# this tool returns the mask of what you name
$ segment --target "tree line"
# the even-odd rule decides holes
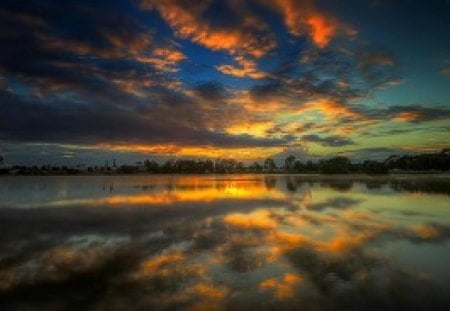
[[[282,165],[277,165],[273,158],[268,158],[261,162],[255,162],[246,166],[243,162],[232,159],[200,160],[178,159],[171,159],[161,163],[154,160],[146,160],[135,165],[124,165],[118,166],[112,165],[85,167],[81,170],[79,167],[71,168],[64,166],[60,167],[47,165],[41,167],[13,166],[7,171],[2,173],[29,174],[71,174],[84,173],[129,174],[142,173],[165,174],[219,174],[242,173],[275,173],[312,174],[316,173],[329,174],[346,174],[351,173],[384,174],[397,171],[402,172],[450,171],[450,149],[445,149],[438,153],[414,155],[392,156],[383,161],[377,161],[369,160],[361,162],[353,162],[349,159],[342,156],[316,161],[302,161],[291,155],[287,157]]]
[[[152,160],[148,160],[144,162],[147,172],[152,173],[302,173],[306,174],[311,173],[336,174],[358,173],[377,174],[386,174],[392,171],[450,171],[450,149],[444,149],[440,153],[415,155],[391,156],[383,161],[366,160],[362,162],[352,163],[347,157],[339,156],[314,162],[310,161],[304,162],[291,155],[284,159],[284,163],[278,166],[273,158],[267,158],[262,163],[256,162],[249,165],[244,165],[244,163],[231,159],[205,160],[169,160],[162,164]]]

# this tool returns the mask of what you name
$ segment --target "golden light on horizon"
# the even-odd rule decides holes
[[[284,148],[283,146],[277,147],[229,147],[225,148],[210,146],[181,146],[173,144],[143,145],[145,144],[117,144],[113,145],[109,144],[100,144],[98,147],[108,150],[114,151],[125,152],[148,153],[156,156],[179,157],[217,158],[226,158],[260,160],[281,152]],[[242,132],[245,130],[246,126],[240,127],[233,128],[238,132]],[[261,125],[261,130],[262,132],[267,125]]]

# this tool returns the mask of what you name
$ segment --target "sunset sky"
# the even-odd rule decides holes
[[[232,157],[238,160],[251,161],[292,154],[302,159],[344,155],[354,159],[382,159],[392,154],[434,152],[450,145],[450,1],[446,0],[315,0],[52,0],[26,1],[2,0],[0,4],[0,153],[11,164],[100,164],[115,157],[119,163],[131,163],[144,159]]]

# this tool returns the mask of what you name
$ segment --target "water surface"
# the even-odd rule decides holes
[[[446,177],[406,176],[384,178],[269,175],[166,176],[26,177],[0,177],[0,310],[322,310],[450,310],[450,179]]]

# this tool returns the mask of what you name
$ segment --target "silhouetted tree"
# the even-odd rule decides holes
[[[159,163],[153,160],[146,160],[145,159],[144,164],[146,168],[146,171],[150,173],[158,173],[160,169],[160,167]]]
[[[319,165],[309,160],[308,162],[307,160],[306,167],[306,172],[309,173],[318,172],[319,170]]]
[[[138,172],[139,171],[137,167],[136,166],[128,165],[121,165],[117,170],[118,173],[125,174],[133,174]]]
[[[351,163],[349,159],[345,157],[335,157],[330,159],[326,160],[320,162],[320,172],[326,174],[345,174],[349,172],[350,171]]]
[[[427,171],[431,170],[442,171],[446,171],[450,170],[450,154],[448,149],[443,149],[440,153],[428,154],[413,155],[395,156],[391,156],[386,159],[384,163],[388,168],[393,170],[420,171]]]
[[[367,174],[387,174],[389,171],[387,166],[383,163],[382,163],[375,161],[364,161],[364,163],[362,165],[362,171]]]
[[[319,172],[327,174],[356,172],[356,173],[379,174],[387,174],[389,170],[412,171],[450,171],[450,149],[447,148],[438,153],[430,154],[390,156],[384,162],[368,161],[353,164],[346,157],[336,157],[318,162],[307,161],[306,165],[291,155],[285,159],[283,170],[288,173],[314,173]],[[183,174],[188,173],[196,174],[219,173],[227,173],[262,172],[271,173],[277,171],[276,162],[271,158],[267,158],[262,166],[257,161],[247,167],[241,162],[231,159],[203,160],[181,159],[170,159],[161,164],[153,160],[144,160],[145,171],[149,173]],[[9,173],[28,175],[66,174],[99,173],[108,174],[114,172],[128,174],[138,173],[142,171],[139,162],[134,165],[123,165],[115,170],[115,167],[110,167],[107,160],[106,165],[90,167],[82,171],[79,167],[75,168],[64,166],[59,167],[50,165],[34,166],[17,166],[10,167],[3,164],[2,174],[11,174]],[[0,165],[5,160],[0,155]]]
[[[215,172],[218,173],[231,173],[235,172],[237,165],[237,161],[233,159],[217,159],[215,163]]]
[[[264,170],[268,172],[272,172],[276,170],[277,168],[277,167],[274,160],[271,158],[267,158],[264,162]]]
[[[248,169],[251,172],[262,172],[263,168],[258,162],[255,162],[249,166]]]
[[[293,172],[295,160],[296,160],[295,156],[291,155],[285,159],[284,166],[284,170],[287,172]]]
[[[296,160],[293,166],[293,171],[296,173],[306,173],[306,167],[301,161],[297,160],[297,162]]]

